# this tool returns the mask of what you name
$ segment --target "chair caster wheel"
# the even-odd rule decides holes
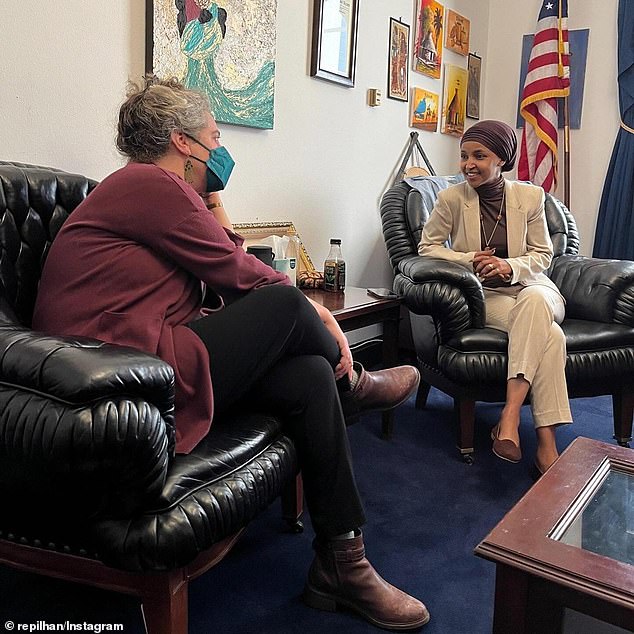
[[[630,448],[630,442],[626,441],[617,441],[617,444],[622,447],[626,448]]]
[[[287,520],[288,527],[289,531],[294,534],[299,534],[304,532],[304,526],[302,520],[296,519],[298,520]]]
[[[463,461],[468,465],[472,465],[474,463],[474,459],[473,454],[469,453],[470,454],[463,454],[462,459],[463,457]]]

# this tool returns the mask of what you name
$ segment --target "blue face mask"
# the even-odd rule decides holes
[[[231,173],[235,165],[235,163],[231,156],[224,146],[212,149],[210,149],[193,137],[186,135],[187,136],[209,152],[209,157],[206,162],[192,155],[191,158],[205,164],[207,168],[206,177],[206,192],[216,192],[224,189],[229,179]]]

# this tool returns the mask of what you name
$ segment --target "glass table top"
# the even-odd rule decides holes
[[[610,467],[596,484],[589,483],[580,511],[578,505],[576,509],[572,506],[559,524],[560,530],[555,529],[551,537],[567,544],[630,564],[634,566],[634,475]]]

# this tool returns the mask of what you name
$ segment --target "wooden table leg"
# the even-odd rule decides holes
[[[521,571],[498,563],[496,569],[494,612],[492,634],[527,634],[526,623],[526,610],[528,602],[528,575]]]
[[[563,622],[564,608],[552,595],[549,591],[548,584],[518,569],[498,563],[496,569],[494,614],[492,634],[561,634]]]

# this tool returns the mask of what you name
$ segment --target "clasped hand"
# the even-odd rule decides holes
[[[491,279],[498,276],[507,282],[512,274],[512,269],[506,260],[498,257],[494,257],[495,249],[490,248],[475,253],[473,260],[473,268],[477,277],[482,280]]]

